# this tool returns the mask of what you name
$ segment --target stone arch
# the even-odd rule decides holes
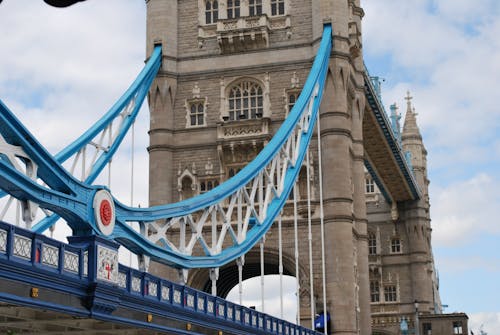
[[[196,176],[187,169],[186,169],[178,176],[177,186],[180,197],[180,200],[183,200],[188,199],[196,195],[195,190],[196,192],[197,186],[197,180]]]
[[[217,296],[225,298],[233,287],[238,284],[238,268],[235,261],[227,264],[219,269],[219,277],[217,281]],[[261,276],[260,259],[260,252],[257,248],[248,252],[245,256],[245,262],[243,268],[243,280]],[[208,269],[197,269],[191,271],[187,285],[205,292],[210,293],[212,282],[211,282]],[[265,275],[274,274],[279,274],[279,254],[277,249],[271,248],[264,248],[264,271]],[[283,275],[295,276],[295,261],[294,256],[283,253]],[[306,269],[299,265],[300,278],[308,277]]]

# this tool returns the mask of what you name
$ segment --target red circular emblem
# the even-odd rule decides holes
[[[100,218],[102,223],[104,226],[108,226],[111,222],[112,216],[112,210],[110,202],[105,199],[101,201],[99,210],[100,214]]]

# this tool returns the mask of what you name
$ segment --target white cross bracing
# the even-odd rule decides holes
[[[95,164],[102,155],[107,153],[120,134],[124,122],[132,113],[136,101],[137,93],[132,100],[124,107],[122,112],[115,118],[92,140],[77,151],[72,157],[73,158],[70,166],[69,171],[72,175],[76,176],[80,175],[79,180],[85,182],[90,175],[94,172]],[[111,157],[108,162],[111,163],[112,159]]]
[[[10,194],[6,194],[0,191],[0,221],[9,221],[9,220],[19,226],[22,220],[27,228],[30,228],[33,221],[36,217],[38,206],[37,204],[31,201],[19,201]],[[14,168],[31,179],[36,180],[38,166],[34,163],[20,146],[12,145],[6,142],[4,137],[0,133],[0,151],[1,159],[7,160]]]
[[[107,153],[120,136],[123,125],[127,117],[130,117],[135,106],[138,93],[136,92],[128,104],[127,103],[119,114],[113,119],[90,141],[84,145],[64,162],[61,162],[64,166],[69,167],[69,172],[79,180],[88,183],[93,182],[88,180],[90,175],[96,172],[95,164],[103,155]],[[26,228],[31,229],[32,223],[50,217],[55,214],[49,210],[41,208],[42,213],[40,213],[38,205],[31,201],[18,200],[10,194],[6,194],[0,191],[0,221],[10,222],[18,226],[24,225]],[[37,165],[25,152],[22,147],[9,144],[5,141],[4,137],[0,134],[0,155],[5,159],[20,172],[41,185],[47,187],[43,180],[37,178]],[[108,161],[111,163],[111,156]]]
[[[201,252],[208,256],[220,254],[225,247],[239,244],[246,239],[248,230],[255,224],[260,225],[266,218],[269,206],[274,199],[289,196],[283,193],[289,167],[295,167],[299,154],[299,150],[306,150],[300,147],[303,134],[307,132],[309,128],[315,99],[318,94],[318,86],[316,86],[298,122],[286,140],[269,163],[251,180],[245,185],[239,188],[225,199],[202,210],[182,216],[169,218],[152,222],[145,222],[147,235],[151,242],[165,246],[177,252],[188,256]]]

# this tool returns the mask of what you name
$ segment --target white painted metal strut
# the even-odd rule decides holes
[[[103,232],[86,208],[90,208],[93,195],[101,187],[86,184],[95,174],[91,172],[84,183],[79,182],[37,143],[18,139],[23,145],[36,151],[34,156],[38,160],[50,187],[35,185],[26,180],[26,176],[18,176],[9,168],[0,172],[0,176],[9,186],[17,188],[16,195],[23,200],[35,200],[41,207],[52,210],[63,216],[76,231],[103,234],[116,241],[135,253],[149,256],[156,261],[182,269],[219,267],[235,259],[240,258],[257,243],[271,226],[281,210],[296,179],[312,134],[323,90],[331,47],[331,26],[325,25],[323,36],[316,58],[303,90],[290,114],[262,152],[237,175],[209,192],[178,203],[145,208],[128,207],[110,196],[116,220],[112,229]],[[112,138],[111,115],[94,128],[60,157],[62,161],[81,150],[80,157],[88,161],[82,156],[84,146],[98,138]],[[105,166],[115,151],[115,146],[103,151],[108,160],[95,159],[96,165]],[[136,223],[147,226],[149,240],[134,229]],[[15,123],[14,117],[2,107],[1,117],[5,116],[11,124]],[[137,108],[136,104],[127,100],[119,108]],[[94,148],[106,148],[106,143],[98,143]],[[137,89],[135,95],[127,95],[127,99],[145,91]],[[128,128],[133,120],[124,117]],[[117,138],[120,142],[125,134],[121,131]],[[215,245],[209,240],[209,236],[215,236]],[[50,192],[52,199],[45,199],[46,192]],[[208,232],[211,227],[215,227],[216,233]],[[16,133],[12,126],[7,132]]]
[[[324,334],[328,334],[327,316],[326,299],[326,287],[325,248],[324,218],[323,196],[322,167],[322,156],[321,143],[320,116],[318,113],[317,122],[317,136],[318,156],[319,188],[320,222],[321,246],[321,255],[322,277],[323,308]]]

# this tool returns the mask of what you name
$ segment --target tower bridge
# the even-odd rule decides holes
[[[426,154],[409,95],[404,126],[401,132],[396,108],[392,109],[391,122],[382,104],[379,84],[371,78],[363,62],[361,27],[363,11],[358,0],[311,1],[149,0],[147,4],[147,63],[135,82],[106,114],[60,153],[50,154],[4,104],[0,102],[0,185],[2,200],[0,222],[0,318],[0,329],[14,333],[123,334],[315,334],[320,332],[344,334],[397,333],[403,319],[415,328],[414,305],[417,301],[424,314],[440,313],[441,309],[430,241],[430,224]],[[142,208],[129,207],[116,199],[111,188],[93,184],[112,159],[132,125],[147,95],[150,114],[150,207]],[[297,316],[294,324],[242,305],[242,280],[262,276],[261,292],[256,292],[264,307],[263,278],[266,274],[293,275],[296,279]],[[73,229],[68,245],[41,235],[61,217]],[[118,246],[125,247],[139,257],[139,271],[118,263]],[[233,286],[239,285],[239,305],[225,299]]]

